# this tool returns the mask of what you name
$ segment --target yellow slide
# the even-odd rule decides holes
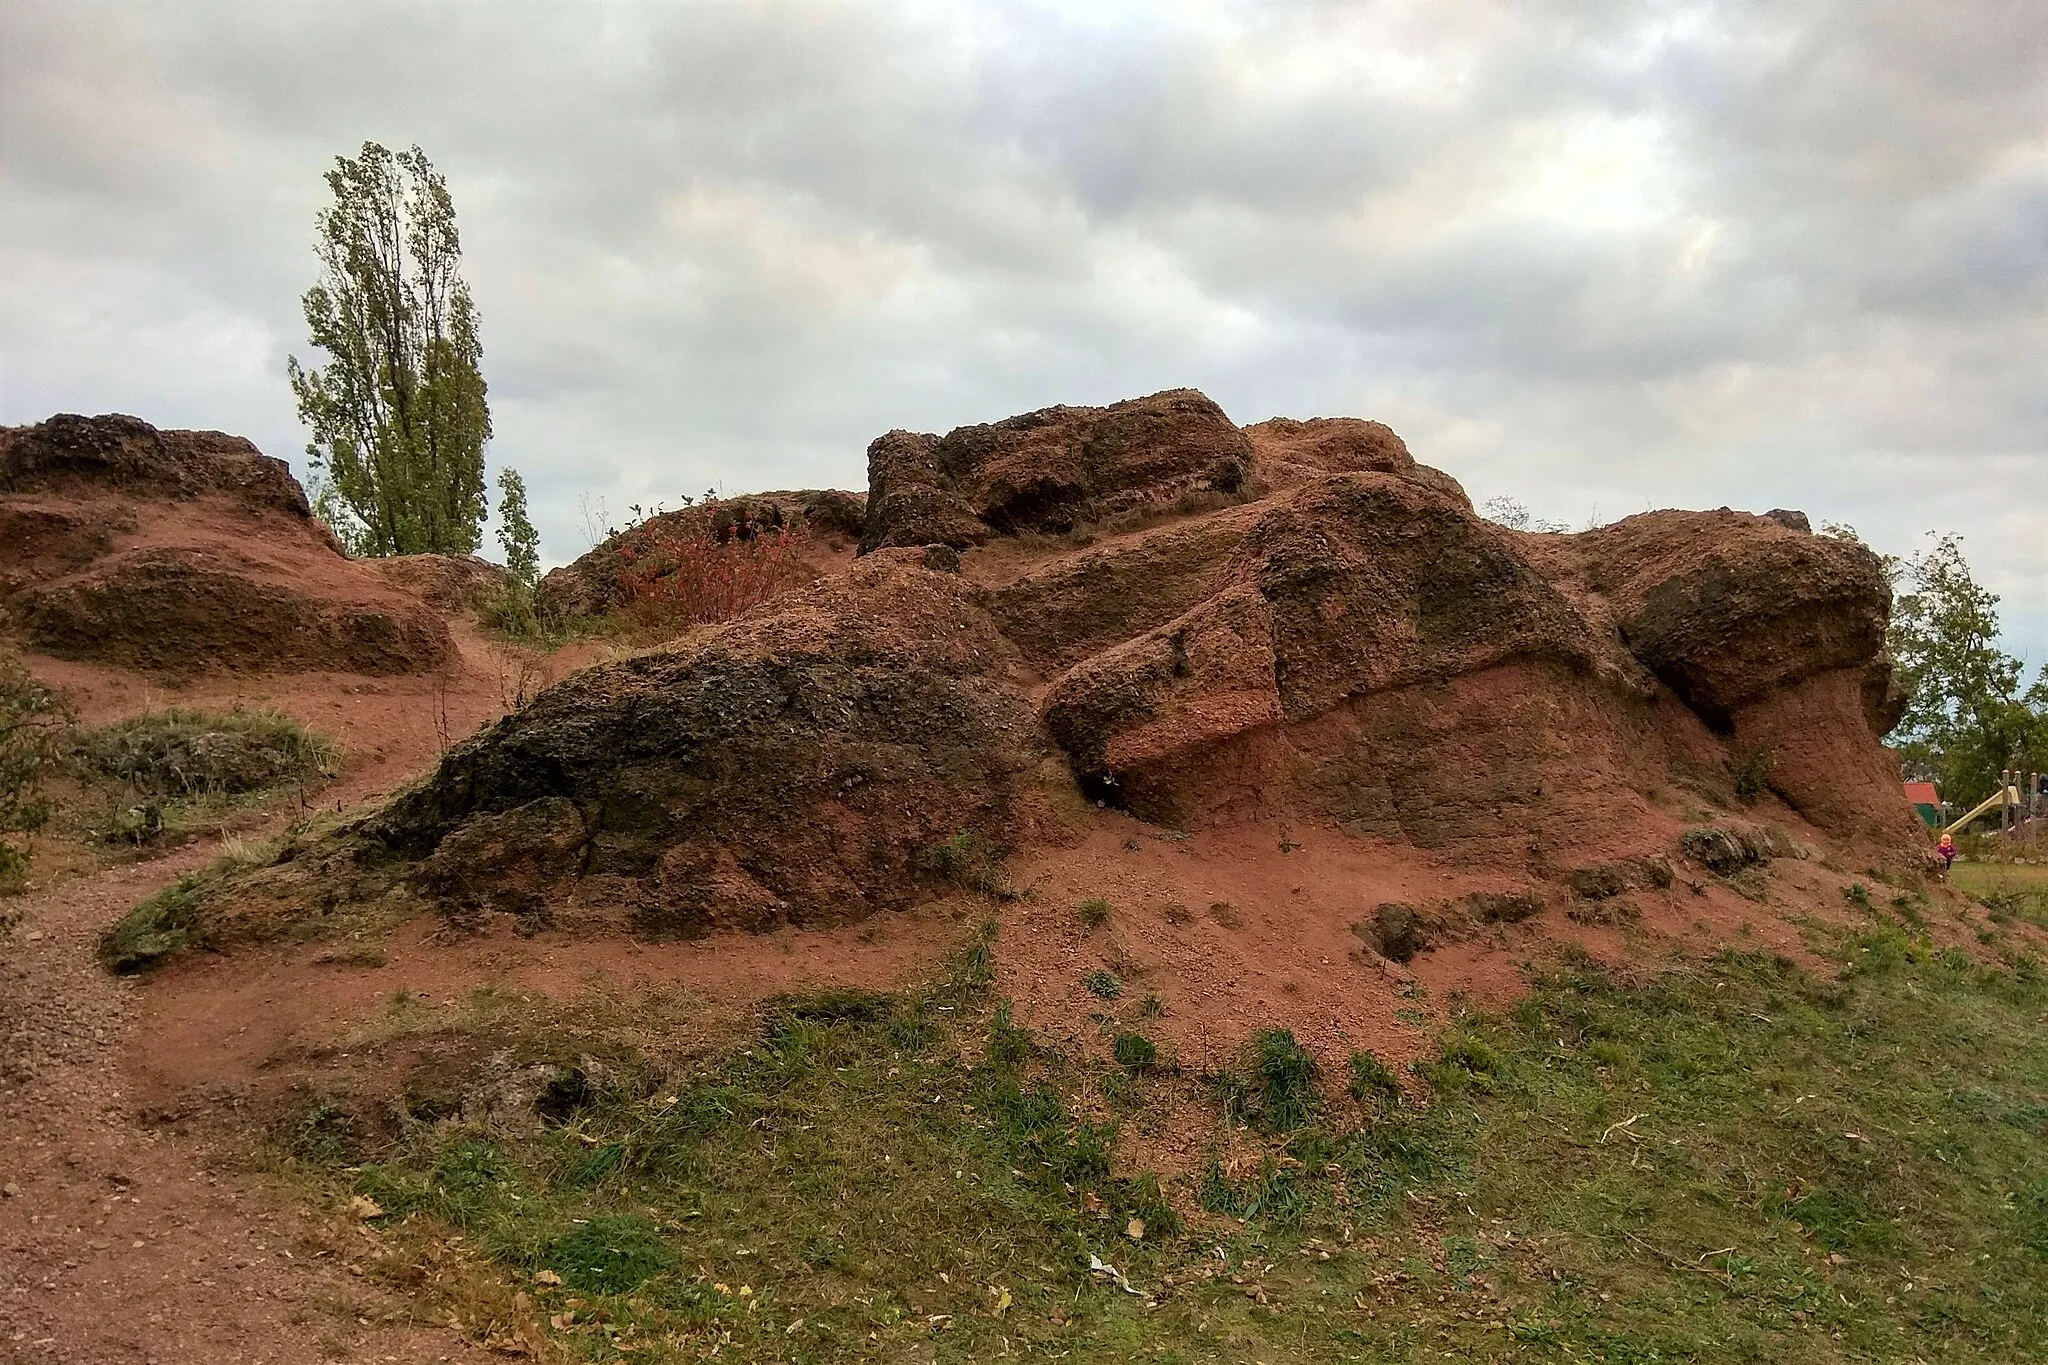
[[[1979,816],[2006,803],[2019,804],[2019,794],[2016,787],[2008,786],[2000,789],[1965,815],[1947,825],[1941,832],[1945,834],[1955,832],[1968,824]]]

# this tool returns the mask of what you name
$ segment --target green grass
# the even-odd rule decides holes
[[[1960,890],[1984,902],[1991,911],[1994,920],[2017,918],[2048,929],[2048,866],[1970,861],[1956,863],[1951,871],[1951,881]]]
[[[1102,1000],[1112,1000],[1121,996],[1125,984],[1116,974],[1106,969],[1098,969],[1087,974],[1082,981],[1084,988]]]
[[[948,839],[920,851],[914,861],[921,872],[960,887],[993,896],[1002,896],[1006,891],[1003,864],[1004,852],[978,831],[969,829],[958,831]]]
[[[2048,978],[2026,957],[1988,967],[1889,924],[1839,944],[1840,978],[1812,976],[1772,956],[1728,954],[1631,985],[1590,966],[1565,964],[1504,1016],[1460,1016],[1422,1073],[1428,1104],[1397,1102],[1390,1073],[1361,1053],[1338,1081],[1312,1091],[1313,1065],[1283,1030],[1258,1035],[1236,1067],[1236,1120],[1215,1107],[1214,1159],[1184,1187],[1113,1173],[1116,1121],[1089,1116],[1079,1102],[1107,1066],[1048,1053],[986,997],[985,956],[956,982],[896,997],[851,992],[782,1003],[742,1043],[697,1060],[619,1062],[544,1126],[501,1129],[443,1119],[335,1148],[326,1109],[290,1130],[327,1199],[370,1196],[389,1256],[374,1265],[413,1293],[448,1296],[474,1335],[509,1334],[524,1292],[531,1321],[573,1360],[917,1360],[1798,1362],[2039,1359],[2048,1350]],[[1130,1124],[1203,1093],[1199,1078],[1164,1072],[1123,1075]],[[1091,1256],[1118,1267],[1142,1297],[1089,1270]],[[562,1035],[547,1044],[566,1057],[589,1053],[590,1040]]]
[[[1076,909],[1077,917],[1083,926],[1091,929],[1099,927],[1108,921],[1113,908],[1107,900],[1100,898],[1090,898],[1080,902]]]
[[[205,911],[209,896],[223,880],[242,870],[263,865],[276,853],[280,842],[249,844],[229,839],[221,855],[201,870],[189,874],[134,906],[102,936],[98,952],[103,963],[119,974],[135,974],[158,967],[189,947],[196,946],[206,940]]]

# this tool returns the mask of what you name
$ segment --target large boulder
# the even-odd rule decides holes
[[[1288,793],[1352,822],[1367,818],[1356,796],[1359,774],[1443,758],[1439,776],[1412,774],[1402,790],[1411,811],[1425,788],[1473,788],[1473,756],[1456,746],[1413,746],[1407,737],[1430,727],[1397,701],[1428,688],[1439,702],[1457,695],[1452,682],[1515,664],[1549,666],[1525,675],[1550,690],[1611,691],[1620,703],[1646,700],[1653,685],[1625,656],[1605,644],[1559,592],[1518,555],[1511,539],[1472,514],[1461,499],[1395,473],[1355,473],[1324,477],[1262,505],[1203,601],[1178,617],[1077,663],[1049,686],[1043,705],[1048,728],[1070,755],[1083,786],[1151,818],[1182,821],[1258,786]],[[1322,719],[1346,709],[1350,738],[1308,763],[1312,777],[1280,771],[1302,755],[1297,740],[1325,750],[1336,733]],[[1428,820],[1366,820],[1433,841]],[[1236,741],[1267,733],[1260,760]],[[1388,704],[1405,718],[1378,739]],[[1352,774],[1335,782],[1353,795],[1328,793],[1333,773]],[[1227,752],[1236,777],[1218,775]]]
[[[571,885],[584,908],[621,912],[640,932],[673,935],[845,920],[920,900],[949,869],[944,850],[964,839],[992,846],[1011,834],[1020,782],[1049,752],[1036,715],[1006,679],[1015,657],[954,558],[942,550],[901,550],[870,556],[844,576],[824,580],[711,632],[687,647],[604,664],[574,675],[449,754],[433,775],[365,827],[378,843],[421,864],[420,878],[452,907],[522,913]]]
[[[958,428],[942,437],[895,430],[870,445],[870,490],[862,549],[938,542],[963,549],[996,535],[1069,531],[1078,525],[1198,489],[1235,495],[1250,479],[1252,443],[1210,398],[1183,388],[1098,408],[1057,406],[992,423]]]
[[[1896,759],[1877,742],[1897,723],[1905,702],[1884,643],[1892,598],[1879,558],[1858,542],[1811,534],[1805,515],[1780,509],[1761,516],[1724,509],[1712,511],[1656,511],[1573,536],[1519,536],[1533,560],[1601,628],[1609,630],[1729,746],[1732,765],[1761,774],[1771,790],[1818,827],[1838,836],[1902,846],[1920,832],[1900,793]]]
[[[1830,669],[1888,667],[1884,644],[1891,598],[1889,583],[1877,556],[1860,543],[1810,534],[1773,517],[1726,512],[1656,512],[1642,514],[1579,537],[1593,577],[1612,605],[1616,622],[1631,651],[1704,717],[1723,728],[1740,707]]]

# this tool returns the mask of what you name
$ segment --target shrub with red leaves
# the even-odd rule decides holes
[[[619,576],[627,613],[645,630],[672,631],[728,620],[811,577],[802,559],[809,540],[807,527],[772,524],[766,520],[720,521],[691,530],[670,526],[648,526],[617,551],[622,566]]]

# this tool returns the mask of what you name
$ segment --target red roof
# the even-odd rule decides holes
[[[1941,803],[1936,785],[1932,782],[1916,781],[1903,782],[1904,791],[1909,801],[1916,805],[1939,807]]]

